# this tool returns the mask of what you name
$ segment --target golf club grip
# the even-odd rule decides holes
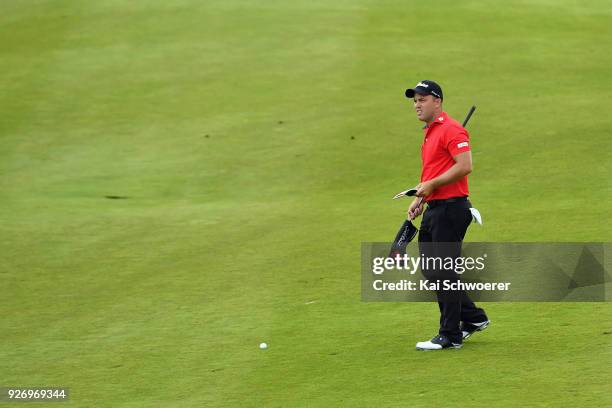
[[[476,107],[474,104],[470,109],[464,121],[463,122],[462,126],[465,127],[470,119],[472,115],[476,109]]]
[[[418,204],[419,206],[423,204],[424,201],[424,197],[419,197],[419,204]],[[413,219],[411,219],[408,215],[407,220],[408,221],[413,221]]]

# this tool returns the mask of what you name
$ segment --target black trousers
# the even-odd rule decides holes
[[[461,254],[461,245],[468,227],[471,222],[470,203],[467,199],[453,202],[444,202],[430,205],[424,212],[419,234],[419,250],[423,257],[458,258]],[[459,322],[476,323],[486,321],[487,317],[483,309],[476,307],[465,291],[438,290],[436,293],[441,316],[439,334],[446,336],[454,343],[462,343],[462,336]],[[453,282],[459,281],[459,275],[452,270],[447,270],[432,265],[428,267],[422,267],[423,275],[431,282],[439,282],[446,280]]]

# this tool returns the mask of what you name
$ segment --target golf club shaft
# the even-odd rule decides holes
[[[462,126],[465,127],[470,119],[472,115],[476,109],[476,107],[474,104],[470,109],[466,117],[463,122]]]

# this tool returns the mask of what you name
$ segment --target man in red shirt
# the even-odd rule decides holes
[[[459,258],[461,251],[461,244],[472,218],[470,207],[467,175],[472,172],[472,160],[468,133],[459,123],[450,117],[442,109],[443,97],[442,88],[433,81],[425,80],[420,82],[413,88],[406,90],[406,97],[414,100],[414,105],[418,119],[426,123],[421,153],[422,161],[421,183],[417,187],[417,196],[408,209],[408,217],[411,221],[423,213],[419,236],[419,251],[425,257]],[[475,332],[484,330],[488,326],[489,321],[483,309],[476,307],[465,291],[448,291],[440,290],[436,292],[441,315],[439,333],[430,340],[417,343],[416,347],[420,350],[438,350],[448,348],[460,348],[463,341]],[[437,270],[422,267],[424,276],[433,281],[447,280],[455,282],[460,279],[455,271]],[[423,212],[425,202],[427,209]]]

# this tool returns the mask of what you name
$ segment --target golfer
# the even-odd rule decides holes
[[[405,92],[406,97],[414,100],[414,106],[418,120],[425,122],[423,143],[421,152],[422,164],[421,181],[417,188],[417,196],[408,208],[408,217],[411,221],[423,213],[418,240],[420,253],[426,257],[459,257],[461,252],[461,244],[472,218],[470,207],[467,175],[472,172],[472,160],[468,133],[460,124],[443,111],[443,93],[441,87],[434,81],[424,80]],[[436,292],[440,313],[440,326],[438,334],[430,340],[417,343],[416,348],[420,350],[439,350],[447,348],[461,348],[463,341],[475,332],[484,330],[490,322],[483,309],[476,307],[465,291],[448,291],[440,290]],[[425,277],[433,281],[449,280],[455,282],[459,280],[459,275],[452,270],[422,268]]]

